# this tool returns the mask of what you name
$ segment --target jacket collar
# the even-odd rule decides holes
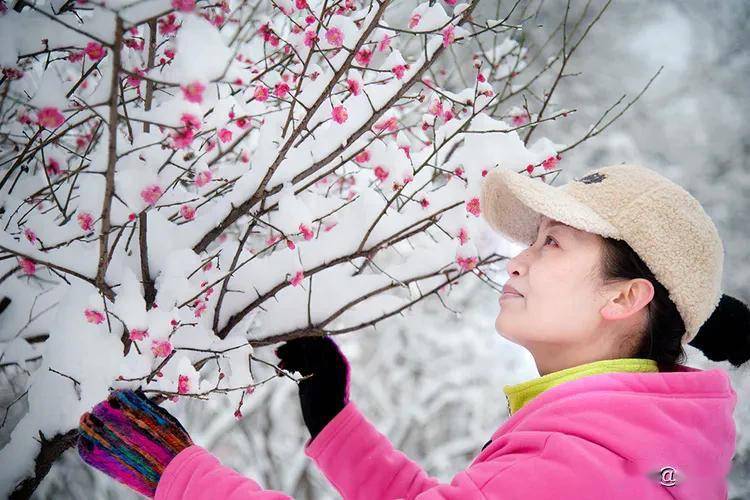
[[[506,396],[509,416],[513,414],[536,396],[548,389],[568,381],[573,380],[589,375],[613,372],[659,372],[658,364],[655,360],[642,358],[619,358],[594,361],[554,372],[513,385],[505,385],[503,389]]]

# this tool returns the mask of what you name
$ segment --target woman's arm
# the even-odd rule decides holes
[[[260,485],[253,480],[240,474],[232,468],[222,465],[218,458],[203,448],[197,445],[192,445],[181,452],[171,461],[163,472],[156,489],[155,500],[212,500],[216,499],[229,500],[292,500],[292,498],[282,492],[262,489]]]

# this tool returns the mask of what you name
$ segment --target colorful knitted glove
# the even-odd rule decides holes
[[[298,390],[304,421],[313,439],[349,402],[350,369],[348,361],[330,336],[299,337],[287,342],[276,349],[276,354],[281,360],[278,366],[284,370],[299,372],[302,376],[313,375],[298,382]]]
[[[189,435],[177,419],[166,410],[154,403],[139,390],[118,390],[111,392],[108,398],[94,406],[91,412],[84,413],[80,419],[79,436],[77,446],[78,452],[83,461],[142,494],[152,498],[162,473],[174,456],[193,443]]]

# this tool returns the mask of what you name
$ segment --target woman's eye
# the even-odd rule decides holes
[[[548,236],[546,236],[545,239],[545,246],[548,240],[549,241],[553,241],[557,246],[557,243],[552,237]]]

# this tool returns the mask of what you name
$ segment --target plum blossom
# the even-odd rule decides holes
[[[413,28],[417,26],[419,23],[421,19],[421,14],[415,13],[413,13],[409,21],[409,28]]]
[[[28,228],[27,228],[25,229],[24,230],[24,235],[28,241],[32,243],[36,243],[37,239],[37,237],[35,233],[32,229]]]
[[[218,131],[218,136],[221,142],[224,143],[230,142],[232,139],[232,132],[225,128],[223,128]]]
[[[397,79],[402,79],[404,75],[406,69],[406,65],[400,64],[392,67],[391,70],[393,72]]]
[[[355,55],[355,59],[358,64],[362,66],[368,66],[372,59],[373,53],[372,49],[362,48]]]
[[[194,115],[189,113],[183,113],[180,119],[184,126],[191,129],[199,129],[201,124],[200,120]]]
[[[264,85],[255,85],[255,92],[253,92],[253,96],[257,101],[263,102],[268,100],[268,88]]]
[[[77,214],[77,221],[82,230],[88,232],[93,230],[93,215],[89,212],[81,212]]]
[[[84,312],[85,317],[88,322],[95,324],[99,324],[103,322],[105,318],[103,313],[95,309],[87,308]]]
[[[389,175],[389,173],[387,169],[380,165],[379,165],[374,168],[374,173],[377,179],[378,178],[380,181],[384,181]]]
[[[179,149],[185,149],[189,148],[192,143],[194,139],[194,132],[192,128],[185,127],[176,131],[172,135],[172,141],[175,147]]]
[[[187,101],[200,104],[203,100],[203,93],[207,87],[203,83],[195,81],[186,85],[182,85],[181,87],[183,94],[183,96]]]
[[[191,384],[188,376],[186,375],[180,374],[178,378],[178,393],[182,394],[186,394],[190,392]]]
[[[166,16],[159,18],[158,23],[158,29],[159,33],[165,35],[169,35],[175,33],[180,27],[177,23],[177,16],[173,13],[171,13]]]
[[[378,42],[377,49],[379,52],[383,52],[387,50],[390,46],[391,38],[388,34],[385,34],[383,38]]]
[[[138,341],[143,340],[149,335],[148,333],[148,329],[140,329],[134,328],[129,330],[129,339],[134,341]]]
[[[61,171],[59,162],[55,159],[54,158],[50,158],[46,166],[46,169],[49,175],[56,175],[60,174]]]
[[[463,245],[470,239],[469,234],[466,228],[465,227],[461,227],[458,234],[458,237],[461,245]]]
[[[312,229],[310,227],[303,223],[302,222],[299,226],[300,232],[302,233],[305,240],[309,240],[313,238],[314,237],[314,233]]]
[[[308,47],[313,47],[313,46],[315,42],[319,38],[315,30],[313,29],[309,29],[305,31],[304,40],[304,45]]]
[[[18,258],[18,262],[24,274],[31,275],[35,274],[36,270],[36,265],[34,261],[28,258],[24,257]]]
[[[545,170],[550,170],[554,168],[558,163],[561,158],[559,154],[555,156],[551,156],[545,159],[542,164]]]
[[[362,81],[354,78],[349,78],[345,81],[347,81],[348,90],[350,91],[352,95],[357,96],[360,94],[362,86]]]
[[[106,52],[102,45],[96,42],[88,42],[84,50],[85,54],[93,61],[97,61],[103,58]]]
[[[458,263],[462,270],[466,271],[470,270],[474,268],[478,262],[477,257],[469,257],[457,256],[456,261]]]
[[[357,163],[364,163],[369,162],[371,156],[369,151],[365,149],[356,155],[354,159]]]
[[[194,181],[199,188],[203,186],[212,180],[212,171],[207,169],[199,172],[197,174]]]
[[[348,118],[348,113],[346,108],[342,105],[338,105],[333,108],[332,113],[332,117],[335,122],[339,124],[343,124]]]
[[[153,205],[156,203],[163,193],[162,187],[157,184],[153,184],[146,187],[141,190],[140,195],[143,201],[149,205]]]
[[[275,85],[274,90],[274,95],[279,98],[283,98],[289,91],[290,90],[290,86],[285,82],[280,82]]]
[[[478,197],[472,197],[466,204],[466,211],[479,218],[480,212],[480,201]]]
[[[455,40],[455,29],[454,25],[450,24],[442,29],[443,47],[447,47],[452,44]]]
[[[180,214],[184,219],[189,220],[193,220],[195,216],[195,208],[188,204],[183,204],[180,208]]]
[[[64,117],[57,107],[44,107],[37,112],[37,124],[42,127],[49,129],[53,129],[58,127],[64,123]]]
[[[339,47],[343,45],[344,35],[342,31],[339,27],[333,26],[326,31],[325,35],[326,39],[332,46]]]
[[[171,353],[172,349],[172,344],[167,340],[153,339],[151,345],[151,351],[155,357],[166,357]]]
[[[171,0],[171,6],[175,9],[182,12],[192,12],[195,8],[195,0]]]
[[[304,277],[304,273],[300,270],[301,271],[297,271],[294,275],[289,281],[292,286],[297,286],[302,281]]]

